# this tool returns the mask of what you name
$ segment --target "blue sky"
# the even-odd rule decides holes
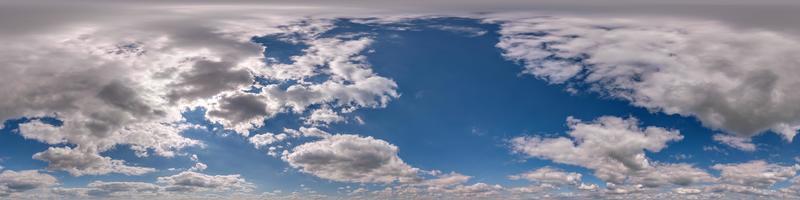
[[[42,55],[70,61],[66,65],[102,60],[111,72],[88,66],[83,73],[96,74],[100,79],[69,75],[66,71],[83,71],[79,66],[59,71],[46,67],[30,69],[54,73],[52,82],[36,83],[37,74],[23,74],[9,82],[32,91],[52,92],[48,96],[22,92],[0,105],[5,122],[0,134],[0,197],[25,198],[167,198],[196,195],[237,195],[241,198],[310,198],[318,194],[330,198],[403,198],[413,188],[433,197],[478,199],[555,197],[566,198],[640,198],[644,196],[673,195],[669,198],[747,198],[795,198],[798,144],[792,140],[800,118],[792,102],[797,94],[792,90],[795,59],[784,57],[800,50],[790,45],[799,41],[783,32],[741,31],[722,22],[651,21],[635,19],[565,17],[522,14],[486,13],[460,17],[414,17],[398,19],[385,15],[365,17],[289,17],[262,25],[235,26],[230,20],[212,24],[227,28],[206,33],[185,24],[164,31],[160,25],[129,25],[142,32],[153,32],[168,36],[134,35],[120,43],[111,36],[128,34],[95,27],[87,33],[66,34],[67,40]],[[9,66],[45,66],[36,62],[8,60]],[[615,130],[614,119],[639,120]],[[121,79],[124,83],[116,94],[104,93]],[[575,152],[552,144],[558,140],[574,146]],[[738,45],[752,47],[741,51],[717,53]],[[301,131],[305,128],[317,128],[325,133],[314,135]],[[616,140],[595,140],[595,135],[605,135]],[[607,172],[621,174],[622,180],[606,176]],[[21,182],[16,177],[31,176],[32,182]],[[333,116],[319,117],[320,111],[332,111]],[[730,54],[755,54],[752,59]],[[125,189],[106,191],[114,184]],[[85,82],[102,84],[97,86],[79,86]],[[672,171],[676,165],[688,170]]]

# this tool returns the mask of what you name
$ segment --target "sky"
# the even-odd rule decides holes
[[[792,1],[546,1],[404,1],[297,1],[172,1],[0,1],[0,58],[0,121],[0,199],[791,199],[800,198],[800,152],[794,139],[800,128],[800,80],[800,29],[796,21],[798,4]]]

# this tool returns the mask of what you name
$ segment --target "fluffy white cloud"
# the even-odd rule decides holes
[[[207,116],[211,121],[220,123],[241,133],[245,133],[249,129],[263,125],[263,121],[281,112],[289,112],[302,113],[309,107],[313,105],[319,105],[323,107],[310,112],[309,117],[304,117],[308,125],[321,125],[344,121],[344,118],[331,108],[339,108],[344,112],[349,112],[362,107],[384,107],[392,99],[399,97],[396,83],[390,79],[375,74],[366,62],[366,58],[361,53],[372,43],[372,39],[365,37],[353,39],[331,38],[316,38],[311,35],[299,41],[309,46],[302,55],[291,57],[291,63],[270,63],[254,72],[259,76],[278,82],[265,85],[259,85],[262,91],[257,94],[249,94],[240,92],[224,96],[220,101],[211,104]]]
[[[312,125],[325,125],[333,123],[341,122],[345,121],[345,118],[329,108],[321,108],[313,111],[310,116],[306,118],[305,123],[305,124]]]
[[[58,180],[54,177],[50,175],[41,173],[35,170],[14,171],[12,170],[4,170],[0,175],[0,197],[6,197],[27,191],[45,188],[56,185],[58,184]]]
[[[731,184],[760,188],[769,188],[778,182],[787,180],[795,176],[797,171],[800,170],[800,165],[784,166],[773,164],[760,160],[756,160],[745,163],[731,164],[717,164],[711,167],[720,171],[720,175],[721,181]]]
[[[32,139],[46,143],[51,144],[57,144],[62,143],[67,141],[63,136],[59,134],[59,128],[52,125],[43,123],[38,120],[37,120],[19,125],[19,131],[25,134],[21,134],[24,138],[28,139]]]
[[[793,37],[776,32],[761,30],[739,30],[714,22],[649,19],[645,20],[600,18],[562,18],[548,17],[520,18],[516,15],[498,15],[490,21],[502,21],[501,40],[496,46],[503,49],[505,58],[521,62],[525,65],[525,72],[555,84],[565,83],[573,90],[585,88],[629,101],[634,105],[661,112],[695,117],[708,127],[722,130],[743,137],[753,136],[767,130],[771,130],[781,134],[785,139],[791,141],[800,126],[800,107],[796,103],[800,96],[795,90],[800,84],[800,71],[795,69],[800,63],[800,41]]]
[[[206,191],[215,191],[219,192],[224,191],[241,191],[245,192],[252,191],[255,187],[252,183],[248,182],[238,174],[230,175],[210,175],[189,171],[185,171],[172,176],[160,177],[158,178],[157,183],[164,184],[165,190],[168,191],[187,192]]]
[[[741,137],[722,134],[716,134],[713,136],[713,140],[729,146],[743,151],[749,151],[751,152],[756,150],[756,145],[752,143],[751,138],[747,137]]]
[[[447,174],[443,174],[437,177],[432,179],[428,179],[423,182],[422,185],[426,185],[432,187],[439,187],[439,188],[451,186],[466,183],[470,178],[471,180],[471,176],[467,176],[459,173],[452,172]]]
[[[313,142],[305,143],[294,148],[284,159],[293,167],[299,169],[303,172],[311,174],[321,178],[339,181],[369,183],[413,182],[419,179],[417,174],[419,170],[408,165],[398,157],[398,148],[388,142],[370,137],[365,137],[354,135],[338,134]]]
[[[49,144],[67,144],[71,147],[53,147],[32,157],[49,163],[49,169],[66,171],[76,176],[115,173],[134,175],[152,172],[153,168],[132,166],[100,154],[121,145],[128,146],[139,156],[155,155],[169,157],[180,155],[180,150],[192,146],[202,146],[201,142],[183,137],[180,132],[191,127],[183,123],[180,113],[186,108],[200,106],[208,108],[206,118],[244,135],[278,113],[290,112],[303,115],[306,125],[318,127],[344,121],[344,115],[356,109],[382,107],[399,95],[395,82],[372,71],[363,54],[373,41],[363,36],[320,38],[318,33],[331,27],[330,21],[313,19],[295,24],[295,11],[276,11],[268,16],[260,16],[251,12],[215,10],[212,18],[201,6],[174,10],[167,6],[159,9],[157,17],[130,18],[124,23],[105,21],[59,25],[72,28],[4,39],[4,48],[0,49],[0,79],[15,83],[0,87],[0,120],[22,117],[50,116],[63,120],[65,125],[53,126],[36,120],[20,125],[20,136]],[[672,24],[650,25],[635,21],[611,21],[613,26],[594,26],[600,22],[546,18],[537,18],[505,24],[501,32],[505,35],[499,46],[506,50],[505,56],[527,62],[527,72],[554,83],[565,83],[578,88],[583,84],[650,109],[698,117],[705,125],[746,137],[767,129],[781,132],[788,140],[793,137],[798,125],[798,109],[788,103],[800,99],[788,89],[797,86],[789,69],[796,64],[794,41],[780,35],[751,31],[735,32],[720,26]],[[598,177],[609,182],[613,191],[621,193],[666,185],[688,186],[693,183],[716,181],[703,171],[687,164],[668,164],[649,161],[644,152],[659,152],[669,142],[682,139],[678,132],[655,127],[639,128],[635,120],[610,117],[587,123],[570,119],[570,137],[552,138],[522,137],[513,139],[515,151],[531,156],[592,169]],[[316,137],[320,139],[285,151],[284,158],[292,166],[312,175],[331,180],[366,183],[412,182],[428,186],[427,192],[437,197],[472,198],[490,198],[507,191],[542,192],[553,188],[544,185],[510,189],[486,183],[467,184],[469,176],[453,173],[420,182],[418,170],[403,162],[397,155],[398,148],[382,140],[354,135],[332,135],[317,128],[303,128],[278,134],[260,134],[248,139],[259,149],[291,137]],[[90,196],[117,196],[127,194],[154,194],[159,192],[250,191],[254,186],[237,175],[210,175],[198,173],[208,167],[193,156],[194,167],[177,175],[158,178],[157,184],[138,182],[92,182],[85,188],[72,189]],[[718,165],[724,185],[709,187],[706,191],[757,191],[787,179],[789,173],[771,164],[753,167],[748,164]],[[301,55],[290,58],[290,63],[262,63],[264,48],[248,42],[253,35],[296,35],[285,40],[308,45]],[[551,169],[540,169],[516,176],[544,183],[577,185],[578,189],[597,190],[597,185],[576,184],[580,174]],[[27,179],[38,183],[20,183],[13,171],[4,171],[0,176],[0,194],[55,185],[44,173]],[[747,149],[753,144],[748,140],[720,135],[717,141]],[[392,189],[393,193],[412,194],[421,188],[404,186]],[[682,194],[698,194],[699,189],[686,187],[674,190]],[[254,76],[270,79],[270,83],[253,83]],[[746,66],[768,66],[758,72]],[[438,27],[445,30],[464,31],[456,27]],[[738,57],[745,57],[740,64],[729,62]],[[756,176],[726,175],[725,171]],[[262,92],[247,93],[251,85]],[[233,15],[236,20],[216,19]]]
[[[247,140],[251,143],[257,148],[259,148],[270,145],[270,144],[281,141],[287,138],[288,137],[285,133],[277,134],[278,135],[271,133],[262,133],[264,134],[259,134],[251,137]]]
[[[254,135],[247,140],[252,144],[253,144],[255,148],[260,149],[268,149],[269,154],[274,156],[278,147],[283,148],[283,145],[272,145],[279,142],[284,141],[290,138],[299,138],[303,137],[316,138],[325,138],[331,136],[331,134],[318,128],[314,127],[301,127],[298,129],[294,129],[284,128],[283,133],[276,134],[272,133],[265,133]]]
[[[550,167],[542,167],[542,168],[516,175],[509,176],[509,179],[516,180],[523,179],[534,182],[550,184],[557,185],[573,185],[577,186],[581,183],[581,179],[582,175],[578,173],[570,172],[566,172],[562,170]]]
[[[532,157],[551,160],[555,162],[580,166],[594,170],[594,175],[605,181],[618,184],[622,184],[631,175],[653,167],[645,156],[645,150],[652,152],[657,152],[665,148],[668,142],[681,140],[683,137],[675,130],[669,130],[657,127],[640,128],[637,119],[633,118],[624,119],[616,117],[605,116],[599,118],[592,122],[583,122],[571,117],[567,119],[570,130],[568,134],[571,138],[564,137],[550,138],[543,138],[535,136],[524,136],[511,139],[512,151]]]
[[[399,97],[395,81],[375,74],[362,54],[373,41],[367,37],[352,37],[319,38],[319,33],[332,28],[332,20],[307,18],[302,14],[282,8],[259,8],[271,14],[254,15],[245,7],[231,7],[231,10],[215,11],[200,9],[185,13],[167,7],[149,11],[162,13],[156,22],[141,18],[125,19],[126,23],[118,23],[117,19],[92,19],[92,23],[64,22],[64,26],[38,34],[20,35],[3,39],[5,45],[0,51],[0,78],[16,84],[0,86],[0,92],[6,94],[0,102],[0,121],[23,117],[52,117],[64,121],[63,125],[55,126],[35,120],[20,125],[19,133],[24,137],[49,144],[71,144],[72,148],[57,148],[36,154],[35,158],[50,163],[49,169],[67,171],[75,176],[114,173],[134,175],[150,172],[152,168],[126,166],[123,161],[100,155],[104,152],[123,144],[142,157],[152,154],[167,157],[178,155],[180,150],[190,146],[203,147],[202,142],[181,136],[181,132],[192,127],[183,121],[181,114],[187,108],[206,107],[206,118],[247,136],[249,129],[263,125],[264,121],[278,113],[291,112],[305,115],[307,107],[320,107],[304,117],[311,126],[344,121],[341,114],[365,107],[383,107],[392,99]],[[252,37],[270,35],[308,46],[301,55],[292,57],[289,63],[264,62],[265,47],[251,42]],[[303,134],[321,136],[327,134],[317,129],[307,129]],[[253,82],[256,76],[270,80],[269,84]],[[260,92],[248,93],[243,91],[256,86]],[[219,18],[209,16],[206,12],[225,15]],[[203,163],[196,163],[195,169],[200,170]],[[122,9],[134,13],[142,11]],[[261,140],[256,146],[265,145]],[[293,8],[299,10],[314,8]]]
[[[717,179],[704,170],[700,169],[688,164],[680,163],[675,164],[669,163],[654,163],[651,167],[634,173],[629,180],[629,184],[636,184],[651,188],[673,185],[680,186],[689,186],[700,183],[713,183],[717,181]]]
[[[33,155],[34,159],[45,161],[49,164],[47,169],[54,170],[62,170],[68,172],[73,176],[92,175],[99,175],[111,173],[118,173],[128,175],[139,175],[156,171],[154,168],[127,166],[123,160],[115,160],[109,157],[105,157],[95,154],[87,153],[68,147],[50,147],[46,151],[37,153]]]
[[[194,165],[190,168],[186,171],[193,171],[197,172],[204,171],[208,166],[200,161],[197,155],[195,154],[194,154],[190,157],[191,159],[191,160],[195,162],[195,165]]]

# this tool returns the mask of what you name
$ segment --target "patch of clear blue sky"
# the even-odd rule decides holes
[[[705,168],[717,163],[741,162],[758,159],[781,163],[792,163],[798,152],[797,144],[784,142],[776,134],[763,134],[753,139],[759,146],[759,151],[751,153],[739,151],[713,142],[711,136],[716,132],[703,127],[694,118],[662,114],[631,106],[626,102],[607,98],[591,93],[569,94],[561,85],[550,85],[529,75],[521,75],[522,66],[502,58],[500,49],[494,47],[499,38],[497,24],[483,24],[476,20],[457,18],[436,18],[384,25],[359,24],[343,19],[336,22],[337,27],[325,33],[321,37],[334,37],[346,34],[365,34],[375,40],[369,51],[364,52],[375,72],[398,83],[401,97],[392,101],[384,109],[362,109],[345,115],[350,118],[360,116],[367,122],[363,126],[356,123],[336,124],[324,129],[333,133],[348,133],[370,136],[387,141],[399,147],[401,158],[412,166],[427,170],[453,171],[474,177],[473,182],[497,183],[507,185],[525,185],[525,181],[509,181],[507,176],[549,165],[583,173],[589,182],[600,183],[588,170],[537,159],[524,160],[521,156],[511,154],[507,144],[508,139],[523,135],[540,135],[563,136],[567,130],[565,120],[569,115],[587,121],[606,115],[638,118],[643,126],[656,126],[680,130],[685,137],[682,141],[670,143],[668,148],[658,153],[647,153],[653,160],[663,162],[686,162]],[[257,150],[241,136],[216,130],[188,130],[183,135],[206,142],[206,148],[188,148],[184,152],[198,155],[201,161],[208,165],[207,174],[240,174],[248,180],[257,184],[259,191],[281,190],[285,192],[299,191],[300,184],[324,193],[335,193],[337,187],[356,184],[332,182],[297,172],[278,158],[268,156],[264,150]],[[113,175],[72,177],[62,171],[54,173],[66,187],[80,187],[93,180],[154,182],[157,177],[178,173],[167,168],[189,168],[194,163],[184,156],[173,158],[150,157],[138,158],[125,146],[119,146],[115,149],[102,154],[127,161],[129,164],[159,168],[159,172],[138,176]],[[7,121],[0,133],[0,165],[12,170],[41,169],[47,164],[30,158],[34,153],[46,150],[48,146],[32,140],[26,140],[16,133],[17,125],[26,119]],[[252,41],[268,46],[266,56],[273,57],[279,62],[289,62],[291,56],[300,54],[308,46],[281,41],[279,35],[256,38]],[[266,125],[252,133],[272,132],[277,134],[284,128],[298,128],[303,124],[296,114],[282,114],[267,120]],[[212,127],[202,116],[204,109],[194,109],[185,113],[189,121]],[[477,28],[488,32],[483,35],[441,29],[440,25]],[[725,152],[704,151],[703,146],[715,146]],[[678,160],[673,157],[679,154],[691,155],[688,159]],[[303,141],[289,141],[296,145]]]

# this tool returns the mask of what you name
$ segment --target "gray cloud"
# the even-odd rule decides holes
[[[516,180],[523,179],[534,182],[551,184],[558,185],[578,185],[581,183],[581,179],[582,175],[578,173],[570,172],[565,172],[559,169],[554,168],[550,167],[543,167],[538,169],[520,174],[508,176],[510,180]]]
[[[787,166],[783,166],[766,162],[761,160],[756,160],[745,163],[727,164],[717,164],[711,167],[720,171],[722,181],[726,183],[751,187],[762,188],[768,188],[774,185],[775,183],[787,180],[795,176],[797,171],[800,170],[800,165]]]
[[[207,98],[215,95],[221,92],[242,88],[253,82],[253,76],[245,70],[237,69],[232,69],[233,63],[223,62],[218,62],[205,60],[201,60],[194,63],[192,69],[178,75],[179,81],[169,86],[175,89],[168,95],[170,99],[175,100],[184,98],[188,99],[203,98]]]
[[[86,194],[90,196],[106,197],[109,196],[120,196],[129,195],[133,197],[142,197],[148,194],[154,194],[160,191],[160,187],[154,184],[141,182],[115,182],[93,181],[87,185]]]
[[[172,191],[185,192],[206,191],[252,191],[255,187],[252,183],[248,182],[238,174],[230,175],[209,175],[196,172],[187,171],[171,176],[159,177],[157,182],[165,185],[165,191]]]
[[[321,140],[300,145],[296,147],[284,158],[291,166],[299,169],[304,172],[323,178],[338,181],[368,183],[414,182],[419,180],[418,174],[419,170],[408,165],[397,156],[398,148],[388,142],[370,137],[363,137],[355,135],[333,135]]]
[[[41,173],[35,170],[14,171],[12,170],[5,170],[0,173],[0,197],[7,197],[18,198],[17,196],[11,196],[20,193],[32,190],[41,189],[56,185],[58,184],[58,180],[54,177],[50,175]]]
[[[69,172],[72,176],[93,175],[99,175],[111,173],[119,173],[127,175],[139,175],[156,171],[152,168],[142,167],[137,167],[125,165],[125,161],[119,160],[115,160],[95,154],[83,152],[69,147],[50,147],[46,151],[37,153],[33,155],[33,159],[45,161],[49,164],[47,168],[51,170],[61,170]]]
[[[800,65],[798,55],[800,41],[794,37],[776,32],[759,30],[736,30],[718,23],[705,21],[646,20],[622,18],[608,18],[604,20],[581,18],[517,18],[512,15],[513,20],[503,25],[501,42],[496,45],[503,49],[505,57],[526,64],[525,73],[531,74],[555,84],[565,83],[575,92],[577,86],[629,101],[633,105],[665,113],[696,117],[707,127],[718,129],[743,137],[748,137],[770,130],[780,134],[790,142],[800,128],[800,108],[793,103],[800,98],[793,90],[800,84],[796,78],[798,72],[794,66]]]
[[[758,41],[747,28],[769,28],[792,33],[791,27],[799,27],[795,2],[774,0],[757,4],[744,1],[683,1],[666,3],[650,1],[616,0],[592,1],[527,1],[505,0],[500,2],[460,1],[457,6],[448,1],[373,1],[369,2],[353,1],[338,2],[306,1],[296,3],[241,1],[143,1],[137,2],[63,1],[0,1],[0,33],[4,46],[0,51],[0,79],[15,83],[0,86],[0,120],[29,116],[53,116],[65,121],[64,126],[52,126],[37,120],[21,125],[20,133],[23,137],[49,144],[71,143],[76,148],[51,148],[33,157],[49,163],[52,170],[63,170],[76,175],[118,173],[135,175],[154,170],[146,167],[134,167],[99,153],[126,143],[140,156],[155,155],[172,157],[188,146],[202,146],[200,142],[183,137],[180,132],[190,127],[181,123],[180,111],[186,107],[203,106],[209,109],[208,118],[240,133],[263,124],[263,120],[280,111],[302,113],[313,105],[331,106],[313,110],[307,118],[309,126],[341,122],[340,114],[364,107],[382,107],[398,96],[396,82],[373,73],[360,54],[372,41],[368,38],[315,38],[315,34],[329,26],[324,20],[309,22],[307,26],[284,26],[310,15],[324,16],[368,16],[372,13],[433,14],[538,9],[543,15],[554,13],[573,15],[647,16],[672,15],[716,19],[732,24],[714,32],[731,39],[722,42]],[[322,140],[298,146],[287,158],[290,165],[321,178],[352,182],[386,182],[405,178],[416,179],[416,171],[397,157],[397,147],[378,139],[356,136],[332,136],[319,130],[301,129],[294,135],[315,135]],[[707,174],[688,164],[647,163],[642,150],[660,151],[668,141],[680,140],[670,131],[646,131],[634,126],[613,129],[645,141],[634,145],[625,142],[616,149],[600,145],[610,153],[597,156],[605,164],[612,163],[616,168],[599,167],[595,172],[610,180],[616,180],[612,175],[621,172],[629,183],[652,187],[668,185],[681,186],[680,193],[697,193],[692,183],[709,181]],[[733,108],[741,104],[717,105],[732,122],[713,125],[718,116],[697,108],[707,106],[703,104],[659,104],[689,109],[689,115],[695,114],[713,127],[733,130],[741,135],[773,127],[774,122],[796,122],[792,107],[774,108],[783,112],[744,123]],[[251,36],[290,32],[305,33],[304,41],[311,47],[291,63],[283,63],[267,66],[259,62],[263,48],[248,42]],[[253,187],[238,175],[208,175],[195,172],[185,172],[177,175],[159,178],[159,183],[174,191],[247,191]],[[501,186],[484,183],[466,184],[467,175],[451,174],[431,181],[431,185],[445,185],[430,193],[464,198],[491,197],[507,190]],[[768,70],[739,77],[736,70],[728,70],[736,82],[754,82],[753,88],[740,87],[740,91],[783,91],[789,72]],[[153,193],[153,184],[137,182],[93,182],[87,186],[96,194]],[[748,191],[759,194],[752,186],[734,185],[747,178],[770,186],[774,181],[786,180],[785,176],[770,179],[761,177],[779,169],[748,178],[721,177],[728,182],[703,191]],[[565,81],[583,69],[550,62],[544,71],[530,73],[546,74],[551,82]],[[253,74],[277,80],[302,82],[294,85],[267,85],[261,94],[247,94],[237,91],[252,83]],[[540,151],[538,156],[595,169],[595,165],[568,155]],[[766,44],[787,43],[793,36],[776,32],[755,30],[760,34],[779,36]],[[375,196],[413,194],[414,187],[368,193]],[[730,95],[713,91],[713,87],[686,91],[710,94],[709,98],[722,98]],[[333,76],[325,82],[303,82],[306,78],[319,75]],[[43,178],[44,185],[14,187],[21,188],[53,186],[51,179]],[[529,192],[547,191],[548,187],[517,188]],[[631,185],[611,186],[622,194]],[[566,147],[579,148],[572,138],[558,138],[574,145]],[[582,123],[591,127],[607,125],[602,123]],[[634,52],[647,52],[632,44]],[[732,57],[749,57],[735,52]],[[752,110],[772,110],[763,106]],[[210,7],[206,5],[226,5],[222,7]],[[758,42],[745,44],[759,46]],[[769,55],[753,56],[775,58]]]

